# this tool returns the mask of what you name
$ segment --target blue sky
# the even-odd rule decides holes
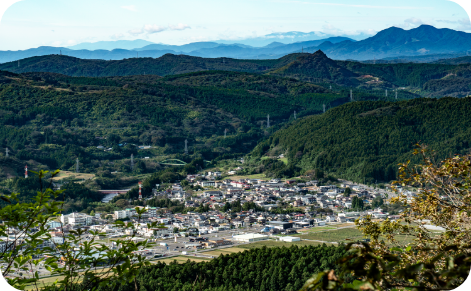
[[[469,17],[465,10],[457,4],[446,0],[396,0],[392,1],[372,0],[220,0],[175,0],[171,1],[149,0],[22,0],[9,7],[4,13],[0,23],[0,50],[12,50],[25,49],[44,45],[59,46],[68,46],[83,42],[92,42],[104,40],[132,39],[145,39],[153,42],[171,44],[183,44],[197,41],[232,40],[260,36],[275,32],[300,31],[304,32],[319,31],[332,34],[357,34],[361,32],[372,34],[383,29],[394,26],[410,29],[423,24],[430,24],[440,28],[444,27],[471,32]]]

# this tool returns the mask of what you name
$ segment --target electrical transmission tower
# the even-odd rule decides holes
[[[267,128],[271,127],[270,126],[270,118],[268,113],[267,118]]]
[[[10,149],[6,148],[6,157],[9,157],[9,150]]]
[[[131,171],[133,171],[134,167],[134,157],[132,153],[131,155]]]
[[[185,154],[188,154],[188,148],[187,144],[188,142],[186,138],[185,143]]]
[[[79,160],[77,157],[76,162],[76,173],[79,173]]]

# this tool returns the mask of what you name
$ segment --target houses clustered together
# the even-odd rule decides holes
[[[338,185],[321,185],[316,181],[311,181],[304,183],[299,183],[295,180],[284,180],[274,179],[267,181],[256,179],[225,180],[219,181],[215,179],[221,175],[217,172],[210,172],[203,175],[187,175],[187,181],[205,189],[191,194],[184,190],[181,184],[174,184],[168,189],[160,190],[156,187],[153,192],[154,196],[164,197],[185,203],[185,207],[191,207],[208,206],[209,210],[205,213],[189,212],[185,214],[173,213],[168,209],[155,207],[145,206],[146,210],[137,229],[137,234],[147,238],[155,238],[170,237],[176,234],[181,235],[190,235],[210,233],[228,229],[250,226],[254,224],[270,226],[274,222],[282,222],[289,223],[289,228],[297,228],[317,226],[327,223],[354,221],[358,217],[369,214],[377,218],[396,218],[378,209],[361,212],[351,212],[345,211],[352,207],[352,200],[355,196],[363,200],[365,204],[370,203],[376,197],[385,197],[386,190],[369,191],[361,186],[350,183],[345,183]],[[105,224],[108,222],[100,219],[100,213],[93,217],[81,213],[73,213],[61,216],[61,222],[68,228],[92,226],[94,223]],[[257,211],[250,209],[246,211],[223,211],[226,204],[234,205],[235,201],[241,205],[251,202],[258,207]],[[130,208],[113,212],[113,219],[136,219],[136,209]],[[297,212],[286,214],[275,214],[273,210],[288,206],[297,207]],[[161,225],[156,228],[148,228],[146,223],[155,221]],[[277,232],[277,227],[264,228],[266,232]],[[352,190],[349,197],[345,197],[344,192],[347,187]],[[323,209],[320,218],[317,212],[319,208]]]

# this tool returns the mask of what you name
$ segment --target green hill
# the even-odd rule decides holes
[[[352,78],[359,77],[357,74],[341,66],[335,61],[327,57],[323,52],[319,50],[313,54],[303,54],[295,60],[288,64],[269,73],[269,74],[300,79],[313,82],[330,82],[338,84],[349,85],[355,86],[359,84],[359,82]]]
[[[372,91],[376,90],[376,94],[384,96],[384,89],[395,89],[402,87],[401,91],[405,94],[418,94],[422,96],[433,97],[441,96],[445,93],[450,96],[462,97],[466,95],[462,89],[455,84],[443,83],[431,86],[425,85],[430,81],[455,78],[470,78],[471,70],[467,64],[456,65],[444,64],[420,64],[416,63],[394,64],[368,64],[350,61],[338,61],[330,59],[320,50],[313,54],[305,53],[291,54],[278,59],[264,60],[247,60],[224,58],[206,58],[167,54],[158,58],[134,58],[115,61],[81,59],[62,55],[49,55],[38,57],[33,57],[10,63],[0,64],[0,69],[16,73],[45,72],[62,74],[77,77],[100,77],[146,75],[166,76],[215,70],[248,73],[292,78],[328,87],[346,87]]]
[[[10,148],[12,155],[20,161],[34,161],[54,169],[74,170],[75,158],[80,158],[82,172],[107,171],[129,172],[129,157],[134,154],[136,158],[183,155],[184,141],[188,140],[190,156],[209,160],[226,155],[232,156],[244,154],[252,150],[259,140],[274,131],[293,118],[294,110],[299,117],[322,112],[322,103],[332,107],[346,102],[346,91],[334,92],[323,87],[291,79],[246,73],[215,71],[205,71],[187,74],[167,76],[163,78],[155,75],[99,78],[87,77],[73,77],[52,73],[27,73],[19,75],[7,72],[0,72],[0,148]],[[147,171],[158,168],[158,164],[149,160]],[[148,151],[138,150],[136,145],[148,145],[153,147]],[[267,131],[265,121],[270,114],[271,128]],[[363,92],[363,98],[375,99]],[[13,175],[9,169],[4,175]],[[227,129],[227,138],[223,135]]]
[[[70,76],[81,77],[81,76],[92,77],[124,76],[137,75],[157,75],[162,76],[212,70],[220,70],[242,72],[258,73],[283,66],[296,59],[299,54],[293,54],[274,60],[243,60],[227,58],[205,58],[182,55],[177,55],[167,54],[158,58],[133,58],[121,60],[97,60],[81,59],[73,57],[61,55],[50,55],[27,58],[19,61],[5,63],[0,65],[0,70],[9,71],[15,73],[38,72],[45,72],[58,73]]]
[[[306,117],[275,133],[266,141],[258,145],[252,153],[252,157],[259,158],[275,148],[289,158],[289,167],[295,167],[299,173],[316,168],[353,180],[362,181],[364,177],[368,182],[393,180],[396,176],[398,165],[410,159],[418,161],[410,154],[417,142],[426,144],[437,153],[439,159],[458,153],[470,152],[471,144],[471,129],[469,125],[471,121],[471,98],[458,98],[426,99],[422,98],[408,101],[394,102],[353,102],[332,109],[321,115]]]

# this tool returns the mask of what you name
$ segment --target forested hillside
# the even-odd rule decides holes
[[[303,286],[305,281],[315,273],[328,269],[339,269],[336,263],[345,253],[344,246],[319,246],[280,248],[261,248],[228,255],[223,255],[208,262],[197,263],[193,262],[188,262],[184,264],[173,263],[167,264],[158,262],[157,264],[141,269],[136,280],[138,290],[172,291],[189,290],[197,290],[214,291],[218,290],[231,291],[241,290],[248,291],[278,291],[282,290],[291,291],[299,290]],[[112,289],[116,291],[130,291],[135,290],[134,282]]]
[[[471,130],[469,126],[471,119],[471,98],[454,98],[426,99],[422,98],[408,101],[394,102],[353,102],[332,109],[321,115],[306,117],[277,132],[266,141],[258,145],[252,153],[252,158],[260,158],[268,152],[284,153],[288,157],[289,167],[297,169],[298,173],[311,169],[321,169],[345,178],[360,181],[365,177],[367,182],[388,181],[396,178],[398,164],[413,159],[411,153],[416,143],[424,143],[437,152],[437,158],[441,159],[459,153],[469,152],[471,145]],[[284,169],[277,169],[282,173]]]
[[[325,86],[344,86],[369,90],[382,90],[387,89],[394,90],[399,88],[405,94],[414,93],[429,97],[440,97],[444,95],[462,97],[467,96],[467,91],[452,81],[427,86],[427,82],[445,79],[464,78],[470,78],[471,72],[470,65],[466,63],[460,64],[427,64],[413,63],[391,64],[371,64],[349,61],[337,61],[330,59],[320,50],[312,54],[306,53],[290,54],[279,59],[267,60],[247,60],[224,58],[204,58],[181,55],[175,55],[167,54],[157,59],[149,58],[134,58],[117,61],[95,60],[85,60],[67,56],[55,55],[28,58],[20,61],[1,64],[0,69],[16,73],[37,72],[49,72],[78,77],[99,77],[145,75],[165,76],[196,72],[205,72],[212,70],[253,73],[291,78]]]
[[[5,156],[5,148],[9,148],[11,157],[17,159],[1,162],[7,165],[0,174],[4,177],[15,176],[22,169],[12,170],[25,161],[35,169],[42,165],[51,169],[74,170],[75,158],[79,158],[82,172],[130,171],[129,160],[132,153],[136,158],[183,154],[185,138],[188,142],[190,155],[210,160],[222,155],[237,156],[251,151],[258,141],[294,118],[294,110],[298,117],[321,112],[324,103],[330,108],[337,106],[347,101],[348,92],[342,89],[330,90],[317,85],[279,77],[220,71],[208,71],[179,75],[175,75],[162,78],[154,75],[103,78],[73,77],[51,73],[28,73],[20,75],[0,71],[0,138],[1,156]],[[377,98],[366,91],[354,91],[360,100],[373,100]],[[148,151],[139,150],[136,145],[152,146]],[[159,167],[155,164],[148,163],[148,172]],[[269,113],[271,128],[266,130],[266,118]],[[143,165],[138,163],[137,168],[144,172]]]
[[[5,63],[0,65],[0,70],[4,70],[16,73],[35,72],[47,72],[58,73],[71,76],[103,77],[112,76],[147,75],[151,74],[162,76],[209,70],[220,70],[242,72],[263,72],[273,68],[281,67],[296,59],[299,54],[291,54],[279,59],[271,60],[243,60],[227,58],[205,58],[182,55],[166,54],[158,58],[133,58],[121,60],[90,60],[61,55],[51,55],[27,58],[16,62]]]

